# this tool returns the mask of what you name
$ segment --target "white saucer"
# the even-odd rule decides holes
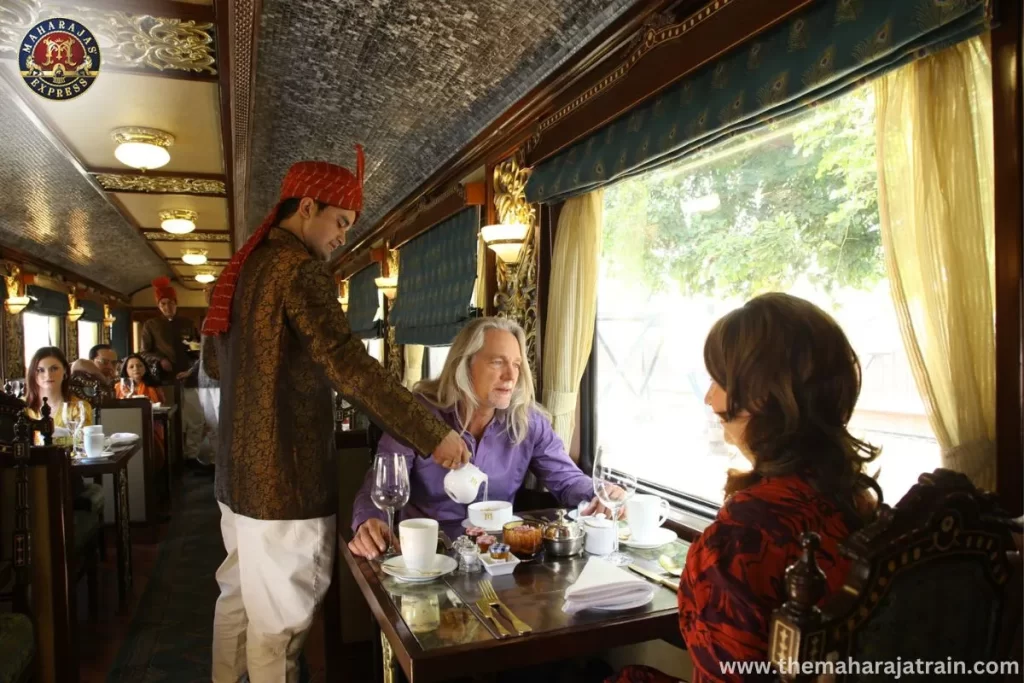
[[[503,531],[503,524],[493,528],[479,527],[484,529],[486,533],[499,533]],[[521,517],[518,516],[514,516],[505,523],[518,522],[523,521]],[[462,526],[467,529],[471,526],[473,526],[468,518],[462,521]]]
[[[455,570],[459,564],[456,560],[446,555],[436,554],[433,569],[420,571],[406,568],[404,558],[400,555],[389,559],[381,564],[381,568],[384,573],[401,581],[412,583],[425,583],[433,581]]]
[[[592,609],[603,611],[621,611],[633,609],[649,604],[654,598],[654,590],[648,595],[642,596],[630,602],[614,606],[615,607],[604,607],[596,606]]]
[[[660,527],[652,539],[642,543],[635,540],[631,537],[627,538],[620,537],[620,544],[637,549],[655,549],[675,541],[678,537],[676,533],[670,529]]]

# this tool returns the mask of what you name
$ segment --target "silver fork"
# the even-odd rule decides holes
[[[483,599],[492,607],[504,613],[512,625],[518,631],[517,635],[522,635],[533,631],[532,627],[521,620],[499,599],[490,581],[485,578],[479,582]]]

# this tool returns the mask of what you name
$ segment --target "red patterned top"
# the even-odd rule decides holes
[[[815,558],[827,577],[829,594],[840,590],[849,568],[849,561],[839,555],[838,545],[851,531],[837,508],[799,476],[787,476],[765,480],[735,494],[721,509],[716,520],[689,549],[679,592],[680,628],[694,665],[694,683],[709,681],[744,681],[763,680],[756,676],[724,675],[719,664],[724,661],[767,661],[771,613],[785,601],[784,573],[787,567],[798,559],[801,552],[800,535],[809,530],[821,535],[821,547]]]

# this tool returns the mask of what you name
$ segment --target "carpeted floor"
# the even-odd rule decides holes
[[[225,556],[220,533],[220,514],[214,498],[212,477],[186,475],[182,478],[179,498],[175,501],[172,520],[152,574],[141,599],[128,633],[107,678],[107,683],[152,683],[170,681],[177,683],[208,683],[210,679],[211,644],[214,607],[219,591],[214,574]],[[309,679],[304,660],[302,680]]]

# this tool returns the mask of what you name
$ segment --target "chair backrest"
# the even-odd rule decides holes
[[[114,390],[111,384],[89,373],[78,371],[72,374],[69,380],[69,387],[72,394],[81,400],[89,403],[94,413],[94,419],[98,422],[102,404],[115,398]]]
[[[153,523],[159,520],[160,488],[154,438],[152,404],[148,398],[133,398],[104,402],[99,424],[103,425],[104,434],[109,436],[115,433],[130,433],[139,435],[142,440],[142,452],[131,459],[127,465],[131,519],[134,523]],[[114,497],[112,478],[104,482],[107,509],[105,511],[106,519],[114,519],[113,505]]]
[[[838,681],[877,680],[866,663],[913,662],[987,662],[1005,659],[1011,648],[1010,637],[1019,625],[1022,605],[1010,605],[1013,577],[1012,558],[1016,551],[1011,534],[1015,522],[999,509],[994,495],[977,490],[964,475],[940,468],[931,474],[922,474],[918,482],[894,508],[884,507],[876,521],[852,535],[841,545],[841,552],[853,561],[842,592],[829,597],[820,610],[816,607],[826,592],[824,576],[814,557],[819,542],[815,534],[804,534],[804,556],[786,571],[787,601],[772,614],[770,658],[779,665],[782,681],[814,680],[813,663],[829,660],[846,665],[817,673],[839,673]],[[937,670],[925,674],[923,668],[916,680],[932,680]],[[915,680],[914,672],[903,670],[901,680]]]

